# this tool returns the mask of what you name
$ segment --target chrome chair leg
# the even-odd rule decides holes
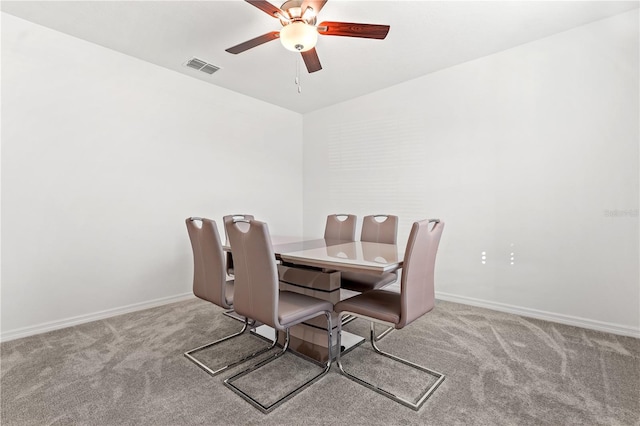
[[[374,385],[346,371],[341,361],[340,353],[338,353],[336,361],[340,371],[344,375],[354,381],[391,399],[412,409],[417,411],[445,379],[444,375],[435,371],[419,365],[389,353],[382,351],[376,344],[375,324],[371,320],[370,333],[370,338],[372,346],[375,352],[391,359],[399,362],[421,371],[425,372],[435,377],[436,381],[427,389],[421,393],[416,402],[413,402],[396,395],[376,385]],[[338,335],[338,347],[340,347],[340,329]],[[388,333],[386,331],[381,334]]]
[[[357,317],[352,315],[346,315],[341,321],[341,323],[343,326],[357,319]]]
[[[330,370],[333,356],[332,347],[332,321],[330,312],[324,312],[327,319],[328,349],[329,353],[325,368],[321,372],[289,392],[284,396],[269,405],[264,405],[254,398],[236,386],[232,383],[282,356],[287,351],[290,341],[290,336],[289,329],[285,329],[285,342],[281,351],[263,360],[257,364],[225,380],[224,384],[233,391],[255,407],[265,413],[269,412],[304,389],[323,376]],[[276,342],[278,339],[278,332],[276,329]]]
[[[388,328],[378,335],[376,336],[375,341],[379,341],[383,338],[390,333],[396,329],[392,326],[388,326]],[[358,318],[357,316],[348,314],[348,315],[343,316],[345,317],[341,320],[341,325],[343,326],[348,324]]]
[[[230,368],[247,361],[275,347],[277,341],[277,337],[271,345],[258,351],[248,355],[240,359],[218,369],[214,370],[193,356],[196,353],[234,338],[242,335],[250,327],[251,323],[245,318],[243,328],[238,332],[188,351],[184,353],[184,356],[193,362],[205,371],[211,375],[214,376]]]
[[[396,329],[395,328],[394,326],[388,326],[386,330],[383,331],[383,332],[376,336],[375,337],[374,341],[376,342],[381,340],[384,337]]]
[[[222,314],[237,321],[241,322],[245,322],[246,318],[236,313],[234,309],[232,309],[234,308],[226,310],[226,311]],[[248,325],[250,329],[254,329],[258,326],[262,324],[253,319],[248,319]]]
[[[235,320],[242,322],[244,322],[245,318],[244,317],[237,314],[234,309],[229,309],[222,313],[224,315]]]

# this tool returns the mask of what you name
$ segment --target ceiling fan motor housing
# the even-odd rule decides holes
[[[317,11],[315,11],[311,8],[312,13],[306,13],[305,15],[306,10],[302,10],[302,0],[289,0],[282,4],[280,8],[287,15],[283,17],[289,19],[283,19],[279,16],[275,16],[279,18],[282,25],[285,26],[294,22],[303,22],[310,25],[315,25],[317,18]]]

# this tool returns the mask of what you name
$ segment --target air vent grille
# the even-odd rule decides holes
[[[220,68],[216,66],[210,64],[206,64],[205,66],[200,69],[200,71],[210,74],[212,74],[219,70]]]
[[[200,59],[194,57],[187,61],[184,65],[191,68],[201,71],[208,74],[213,74],[221,68],[206,62]]]

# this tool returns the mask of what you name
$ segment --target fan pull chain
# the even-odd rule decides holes
[[[300,69],[299,63],[299,59],[300,58],[296,59],[296,70],[295,83],[297,86],[297,91],[299,94],[302,93],[302,88],[300,84],[300,78],[299,67]]]

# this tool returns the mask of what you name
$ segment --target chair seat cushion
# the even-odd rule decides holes
[[[333,311],[333,305],[329,302],[309,296],[297,293],[286,291],[280,291],[279,298],[278,320],[283,328],[287,328],[291,326],[321,314],[325,311]]]
[[[396,273],[383,273],[382,275],[354,272],[346,272],[341,272],[341,288],[353,291],[361,292],[361,293],[381,288],[394,282],[398,279]]]
[[[401,294],[385,290],[374,290],[344,300],[338,303],[334,306],[334,310],[339,313],[345,311],[362,315],[397,325],[400,321],[401,309]]]

